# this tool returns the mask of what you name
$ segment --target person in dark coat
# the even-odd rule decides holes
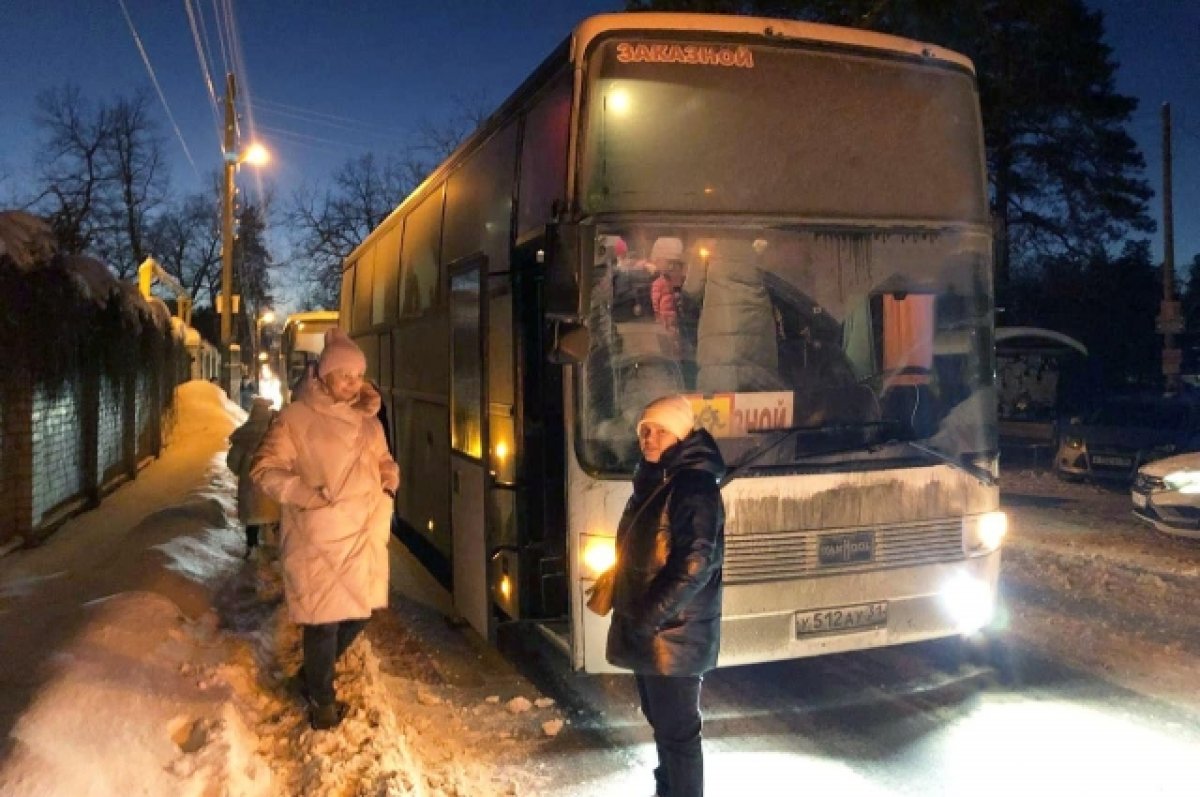
[[[660,763],[654,772],[658,796],[697,797],[703,794],[703,769],[699,699],[703,675],[715,666],[720,644],[724,523],[724,508],[718,485],[726,469],[716,443],[706,430],[694,428],[695,418],[688,400],[676,395],[655,400],[645,409],[636,428],[642,457],[634,473],[634,492],[627,505],[618,528],[612,619],[605,652],[609,663],[634,671],[643,713],[653,730]]]
[[[227,456],[227,467],[238,476],[238,518],[244,525],[246,537],[246,549],[245,558],[249,558],[259,542],[261,527],[277,525],[280,520],[280,508],[278,504],[254,485],[250,476],[252,458],[277,414],[270,400],[261,397],[253,399],[247,421],[230,435],[230,446]]]

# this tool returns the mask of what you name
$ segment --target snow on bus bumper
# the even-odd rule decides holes
[[[1000,559],[999,549],[988,554],[953,562],[867,572],[840,579],[811,579],[765,584],[726,585],[724,595],[724,618],[719,666],[822,655],[971,633],[989,623],[994,612]]]

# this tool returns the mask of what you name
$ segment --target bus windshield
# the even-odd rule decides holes
[[[729,462],[761,442],[763,431],[801,426],[838,430],[873,429],[878,433],[849,436],[849,445],[803,435],[755,466],[798,466],[801,456],[837,449],[836,463],[857,460],[862,467],[902,456],[912,460],[916,447],[883,445],[890,441],[919,441],[953,461],[971,461],[994,454],[996,433],[989,238],[985,230],[915,233],[812,230],[799,225],[720,226],[614,223],[598,228],[589,315],[590,350],[580,370],[578,452],[584,465],[597,472],[628,473],[639,458],[634,427],[640,411],[650,400],[669,393],[688,394],[701,422],[716,438]]]
[[[973,76],[961,68],[897,57],[870,56],[791,42],[770,45],[681,41],[633,34],[604,40],[591,49],[583,114],[579,203],[584,215],[612,212],[647,211],[784,214],[827,219],[909,219],[987,222],[978,103]]]

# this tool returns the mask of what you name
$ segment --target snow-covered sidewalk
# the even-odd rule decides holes
[[[351,709],[339,729],[312,732],[299,699],[283,685],[300,661],[298,629],[285,619],[277,563],[269,553],[243,562],[243,533],[233,520],[235,485],[224,465],[225,440],[244,416],[214,385],[194,381],[179,389],[179,426],[163,456],[94,510],[67,523],[42,547],[0,558],[0,730],[0,794],[26,797],[160,795],[329,795],[502,795],[538,793],[538,773],[527,762],[564,724],[557,707],[519,679],[465,684],[425,652],[428,643],[414,635],[413,626],[439,627],[419,605],[377,615],[368,634],[350,649],[339,667],[338,690]],[[472,643],[442,624],[460,647]],[[482,654],[469,649],[459,655],[465,660]]]

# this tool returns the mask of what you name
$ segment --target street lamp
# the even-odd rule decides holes
[[[239,357],[235,355],[237,348],[233,341],[233,207],[236,169],[240,164],[263,165],[269,158],[266,149],[260,144],[253,144],[240,154],[236,149],[236,118],[234,110],[236,87],[234,76],[231,72],[227,77],[227,90],[225,98],[225,121],[223,153],[224,171],[222,198],[222,273],[221,344],[226,357],[226,386],[228,397],[235,398],[238,394]]]

